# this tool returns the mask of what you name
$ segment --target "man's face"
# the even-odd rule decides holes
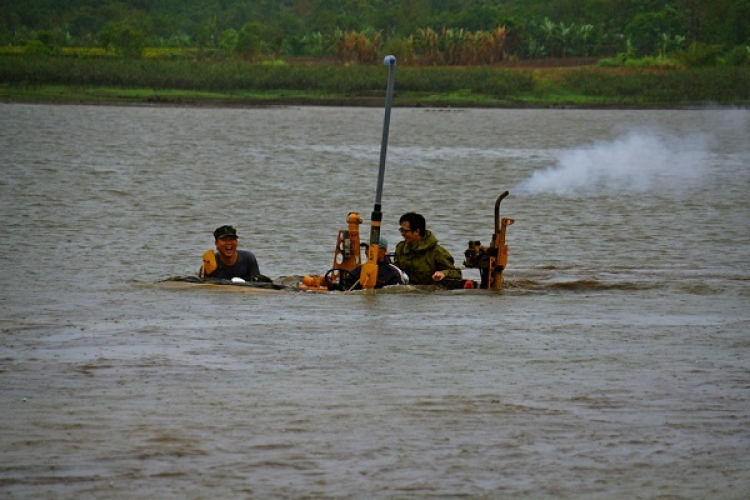
[[[383,262],[385,259],[387,252],[387,248],[383,247],[378,247],[378,262]]]
[[[419,232],[416,230],[412,230],[408,221],[405,221],[401,223],[399,230],[405,242],[410,245],[416,243],[419,239]]]
[[[237,238],[232,236],[228,236],[216,240],[215,245],[219,253],[224,257],[229,258],[233,256],[237,248]]]

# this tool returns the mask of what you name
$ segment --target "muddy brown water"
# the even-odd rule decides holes
[[[660,111],[393,109],[383,197],[383,233],[395,246],[400,213],[421,211],[444,246],[460,261],[468,239],[490,240],[495,197],[510,189],[500,211],[516,221],[508,230],[510,257],[504,293],[397,290],[353,294],[259,293],[160,283],[164,278],[195,273],[215,227],[229,222],[238,228],[241,245],[256,252],[262,272],[278,282],[328,270],[338,229],[344,229],[348,211],[359,211],[367,222],[375,197],[383,113],[380,109],[289,107],[230,109],[0,104],[2,256],[0,392],[0,497],[13,498],[746,498],[750,487],[750,304],[748,258],[750,254],[750,114],[747,110],[705,109]]]

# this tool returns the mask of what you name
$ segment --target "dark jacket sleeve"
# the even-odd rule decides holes
[[[361,269],[360,265],[348,272],[342,272],[341,275],[340,284],[339,288],[342,290],[349,290],[353,285],[357,284],[357,287],[361,287],[358,284],[360,277]]]
[[[396,285],[403,284],[402,276],[401,272],[395,265],[389,264],[382,264],[379,270],[378,285],[379,287]]]

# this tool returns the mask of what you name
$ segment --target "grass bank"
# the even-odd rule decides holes
[[[382,106],[388,72],[381,66],[267,63],[252,64],[238,61],[214,61],[100,58],[92,57],[33,57],[2,55],[0,59],[0,99],[8,101],[83,102],[205,105],[311,104],[320,105]],[[464,67],[412,67],[398,66],[394,106],[515,107],[573,106],[588,107],[626,106],[653,107],[703,105],[732,105],[745,106],[750,104],[750,67],[721,67],[661,70],[634,68],[607,68],[595,66],[510,68],[499,66]]]

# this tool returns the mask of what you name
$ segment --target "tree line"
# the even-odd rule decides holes
[[[750,0],[281,0],[0,0],[0,46],[22,47],[29,53],[58,54],[70,47],[99,48],[113,54],[142,58],[147,47],[185,49],[171,53],[177,56],[247,59],[252,60],[295,57],[325,57],[343,62],[374,63],[385,53],[395,54],[400,60],[417,65],[490,65],[504,60],[581,57],[662,57],[672,53],[691,54],[696,61],[710,61],[720,57],[744,63],[750,62]]]

